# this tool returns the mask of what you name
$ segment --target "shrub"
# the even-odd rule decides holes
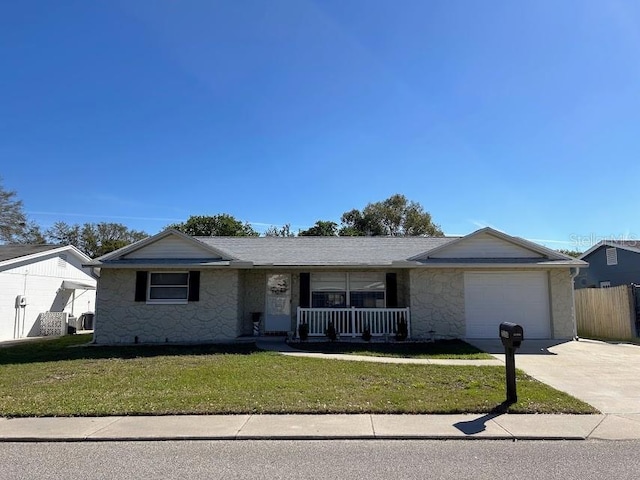
[[[303,323],[298,326],[298,334],[301,341],[306,341],[308,338],[309,330],[309,326],[307,323]]]
[[[362,335],[362,339],[365,341],[369,342],[371,339],[371,334],[369,326],[366,326],[363,330]]]
[[[402,341],[406,339],[408,336],[408,328],[407,323],[403,315],[397,322],[396,335],[396,340]]]
[[[333,342],[337,339],[337,333],[334,325],[333,322],[329,322],[329,323],[325,332],[325,334],[329,339],[329,340]]]

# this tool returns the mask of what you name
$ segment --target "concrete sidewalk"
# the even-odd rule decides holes
[[[107,441],[211,440],[308,439],[446,439],[567,440],[623,440],[640,439],[640,415],[433,415],[362,415],[280,415],[162,416],[19,418],[13,419],[0,418],[0,442]]]

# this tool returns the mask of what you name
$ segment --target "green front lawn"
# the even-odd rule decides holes
[[[494,357],[461,340],[441,340],[434,342],[412,343],[408,342],[388,343],[351,342],[346,341],[334,342],[318,342],[314,341],[294,343],[292,347],[305,351],[327,353],[339,353],[355,355],[411,358],[434,359],[494,359]]]
[[[276,353],[259,351],[252,345],[222,346],[132,346],[122,347],[68,346],[89,341],[89,336],[74,336],[0,349],[0,416],[65,416],[90,415],[272,413],[486,413],[499,406],[505,397],[504,368],[492,367],[386,364],[286,357]],[[595,413],[593,408],[563,393],[552,389],[518,372],[519,402],[508,409],[514,413]]]

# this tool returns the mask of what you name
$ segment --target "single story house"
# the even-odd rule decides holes
[[[583,253],[578,259],[589,262],[589,268],[580,272],[575,281],[575,288],[603,288],[634,284],[640,284],[640,240],[602,240]]]
[[[53,319],[60,324],[65,323],[69,315],[78,316],[82,313],[93,310],[95,303],[95,291],[97,282],[90,269],[82,265],[91,259],[73,246],[45,245],[0,245],[0,341],[55,333],[47,327],[47,319]],[[56,330],[59,334],[66,333],[66,329],[61,326]]]
[[[192,237],[174,230],[167,230],[86,263],[99,275],[97,296],[94,341],[99,344],[229,341],[253,333],[255,319],[260,318],[259,334],[278,334],[296,331],[297,324],[308,323],[310,336],[323,336],[330,321],[342,337],[359,337],[366,328],[375,336],[393,335],[400,320],[406,321],[410,338],[495,338],[501,321],[512,321],[523,325],[526,338],[573,338],[576,334],[572,278],[588,263],[487,227],[462,237]]]

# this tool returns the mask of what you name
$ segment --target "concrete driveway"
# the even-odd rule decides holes
[[[640,413],[640,346],[625,344],[612,344],[596,341],[582,339],[578,341],[568,341],[564,342],[531,340],[523,342],[522,347],[516,354],[516,367],[533,377],[557,389],[568,393],[590,404],[604,413],[618,413],[623,414]],[[468,340],[468,342],[504,361],[504,348],[499,340],[490,339],[486,340]]]

